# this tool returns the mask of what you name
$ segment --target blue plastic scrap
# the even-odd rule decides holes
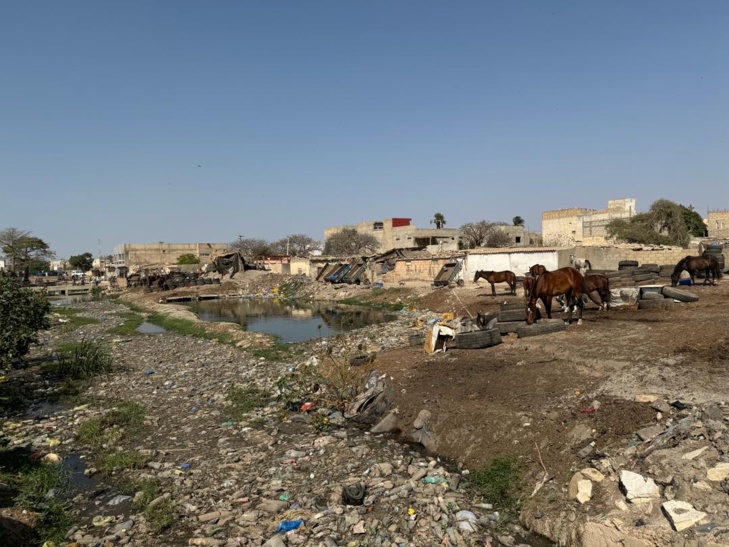
[[[295,520],[293,521],[282,521],[276,529],[276,533],[287,532],[295,530],[301,526],[305,522],[302,520]]]

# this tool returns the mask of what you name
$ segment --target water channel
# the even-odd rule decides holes
[[[327,337],[373,324],[379,324],[396,319],[394,314],[368,308],[345,307],[328,302],[303,302],[255,299],[203,301],[186,304],[202,321],[223,322],[232,322],[240,324],[245,330],[270,334],[278,337],[281,342],[300,342],[321,337]]]

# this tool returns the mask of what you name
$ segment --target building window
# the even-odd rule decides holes
[[[382,222],[374,222],[373,225],[373,230],[383,230],[384,228],[384,223]]]
[[[516,236],[515,239],[516,244],[521,243],[521,238],[520,236]]]
[[[208,253],[201,253],[198,255],[202,258],[204,257],[208,257],[211,255]]]

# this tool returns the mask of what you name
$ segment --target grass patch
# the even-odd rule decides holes
[[[142,469],[147,462],[147,458],[136,452],[127,450],[116,452],[104,452],[99,458],[99,469],[108,474],[119,470],[134,469]]]
[[[244,350],[254,357],[274,361],[281,361],[287,358],[300,354],[303,351],[294,344],[275,342],[274,344],[268,347],[252,348],[247,348]]]
[[[232,386],[228,394],[228,400],[230,403],[225,409],[232,420],[241,421],[247,414],[256,409],[266,406],[270,399],[269,394],[259,388],[252,386],[245,387],[236,386]]]
[[[506,510],[513,510],[518,506],[519,482],[519,468],[516,459],[512,457],[494,459],[489,466],[472,473],[470,480],[471,486],[489,502]]]
[[[123,336],[138,334],[137,329],[144,321],[144,316],[137,312],[133,311],[119,313],[118,316],[122,318],[123,322],[121,324],[106,330],[108,334],[125,335]]]
[[[46,541],[61,541],[65,535],[74,523],[72,518],[65,508],[65,499],[71,491],[70,475],[57,465],[45,464],[37,464],[19,475],[17,479],[18,495],[14,498],[17,506],[36,512],[38,517],[34,528],[42,543]]]
[[[176,506],[172,500],[167,499],[150,507],[148,506],[143,513],[146,519],[148,527],[153,533],[158,534],[163,532],[169,528],[178,518]]]
[[[189,320],[171,317],[158,313],[150,315],[147,319],[148,322],[164,328],[171,332],[183,335],[197,337],[212,340],[216,340],[222,343],[229,343],[232,341],[230,336],[226,333],[215,333],[206,331],[204,327],[197,323]]]
[[[98,319],[86,317],[78,315],[82,310],[64,307],[51,307],[51,313],[55,313],[61,316],[60,318],[63,330],[66,332],[70,331],[85,325],[100,323]]]
[[[89,340],[84,339],[79,342],[75,342],[63,344],[59,347],[57,361],[48,367],[62,378],[74,380],[88,380],[99,375],[108,373],[113,369],[111,352],[105,345]]]
[[[77,435],[82,442],[97,449],[115,445],[123,438],[128,438],[140,432],[144,426],[145,408],[137,403],[128,401],[120,403],[113,409],[100,416],[87,420],[78,428]]]

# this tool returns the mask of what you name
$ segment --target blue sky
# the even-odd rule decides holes
[[[324,227],[403,215],[424,228],[435,212],[444,213],[448,228],[483,219],[508,221],[520,214],[530,228],[540,230],[542,210],[579,206],[602,209],[610,198],[634,197],[641,211],[661,197],[694,206],[705,217],[707,208],[729,209],[729,3],[723,1],[505,2],[179,1],[80,2],[66,1],[6,2],[0,12],[0,226],[31,230],[63,256],[96,251],[99,238],[104,255],[120,242],[232,241],[239,234],[273,240],[297,232],[321,239]]]

